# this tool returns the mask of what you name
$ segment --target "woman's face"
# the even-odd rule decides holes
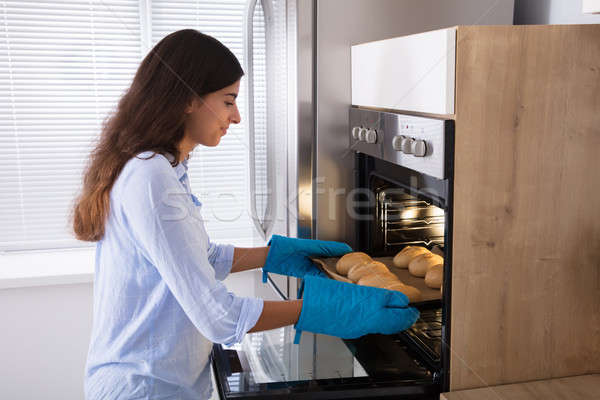
[[[200,144],[206,146],[215,146],[219,144],[221,137],[225,135],[231,123],[238,124],[241,119],[236,103],[236,99],[239,92],[240,80],[222,89],[205,95],[200,99],[194,99],[190,105],[186,108],[185,135],[184,140],[193,145]]]

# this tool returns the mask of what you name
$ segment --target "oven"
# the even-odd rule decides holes
[[[422,246],[444,257],[444,271],[443,286],[439,298],[414,304],[420,311],[420,319],[408,330],[396,335],[395,340],[405,345],[419,355],[419,359],[432,373],[440,391],[449,390],[450,338],[450,309],[452,258],[452,245],[454,120],[431,118],[351,107],[350,112],[350,147],[355,150],[355,221],[356,250],[365,252],[374,257],[393,256],[408,245]]]
[[[393,335],[367,335],[357,339],[345,340],[330,336],[303,332],[300,344],[293,344],[295,331],[292,326],[247,335],[242,343],[229,347],[214,345],[213,364],[219,395],[224,399],[439,399],[439,393],[449,388],[450,289],[452,234],[453,121],[389,113],[351,107],[349,111],[350,132],[348,146],[354,158],[354,182],[348,193],[348,211],[356,236],[354,250],[366,252],[374,257],[391,257],[408,244],[425,246],[445,258],[443,292],[437,298],[413,304],[420,312],[420,318],[409,330]],[[286,299],[290,290],[270,279],[260,296],[268,300]]]

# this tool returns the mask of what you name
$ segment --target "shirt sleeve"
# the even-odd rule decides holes
[[[212,245],[212,251],[200,214],[169,164],[161,165],[155,162],[137,169],[127,176],[123,183],[119,201],[121,215],[141,252],[153,264],[188,317],[200,332],[210,341],[229,345],[241,341],[246,332],[255,325],[263,309],[263,299],[238,297],[228,291],[222,282],[215,278],[215,272],[209,260],[209,253],[218,267],[217,275],[221,278],[230,267],[233,256],[233,247]]]
[[[228,245],[216,244],[211,242],[207,236],[208,250],[208,258],[215,271],[215,277],[219,280],[224,280],[231,271],[233,260],[234,246]],[[202,204],[193,193],[189,192],[193,202],[196,206],[201,207]],[[189,179],[186,173],[184,184],[189,189]]]
[[[215,278],[222,281],[228,276],[232,268],[234,249],[234,245],[224,244],[216,244],[209,241],[208,248],[208,258],[215,271]]]

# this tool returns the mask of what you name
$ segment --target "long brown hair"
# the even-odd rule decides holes
[[[218,40],[192,29],[185,29],[170,34],[162,39],[148,54],[141,63],[130,86],[119,101],[116,111],[105,120],[100,137],[88,160],[84,174],[82,190],[75,200],[71,216],[73,230],[76,238],[85,241],[98,241],[104,236],[105,222],[109,213],[110,190],[128,160],[143,151],[153,151],[151,158],[158,154],[170,154],[175,156],[171,166],[176,166],[180,157],[178,145],[184,136],[185,108],[193,99],[221,89],[234,83],[242,77],[243,71],[236,57]]]

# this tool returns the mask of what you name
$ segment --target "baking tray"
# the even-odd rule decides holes
[[[442,297],[441,293],[439,289],[432,289],[425,285],[424,278],[415,277],[409,273],[408,269],[401,269],[394,267],[392,263],[393,257],[376,257],[372,259],[384,263],[389,269],[393,273],[405,284],[412,286],[420,290],[422,296],[420,302],[435,300],[440,300]],[[345,282],[353,283],[352,281],[336,272],[335,266],[339,258],[312,258],[313,262],[322,270],[333,279]]]

